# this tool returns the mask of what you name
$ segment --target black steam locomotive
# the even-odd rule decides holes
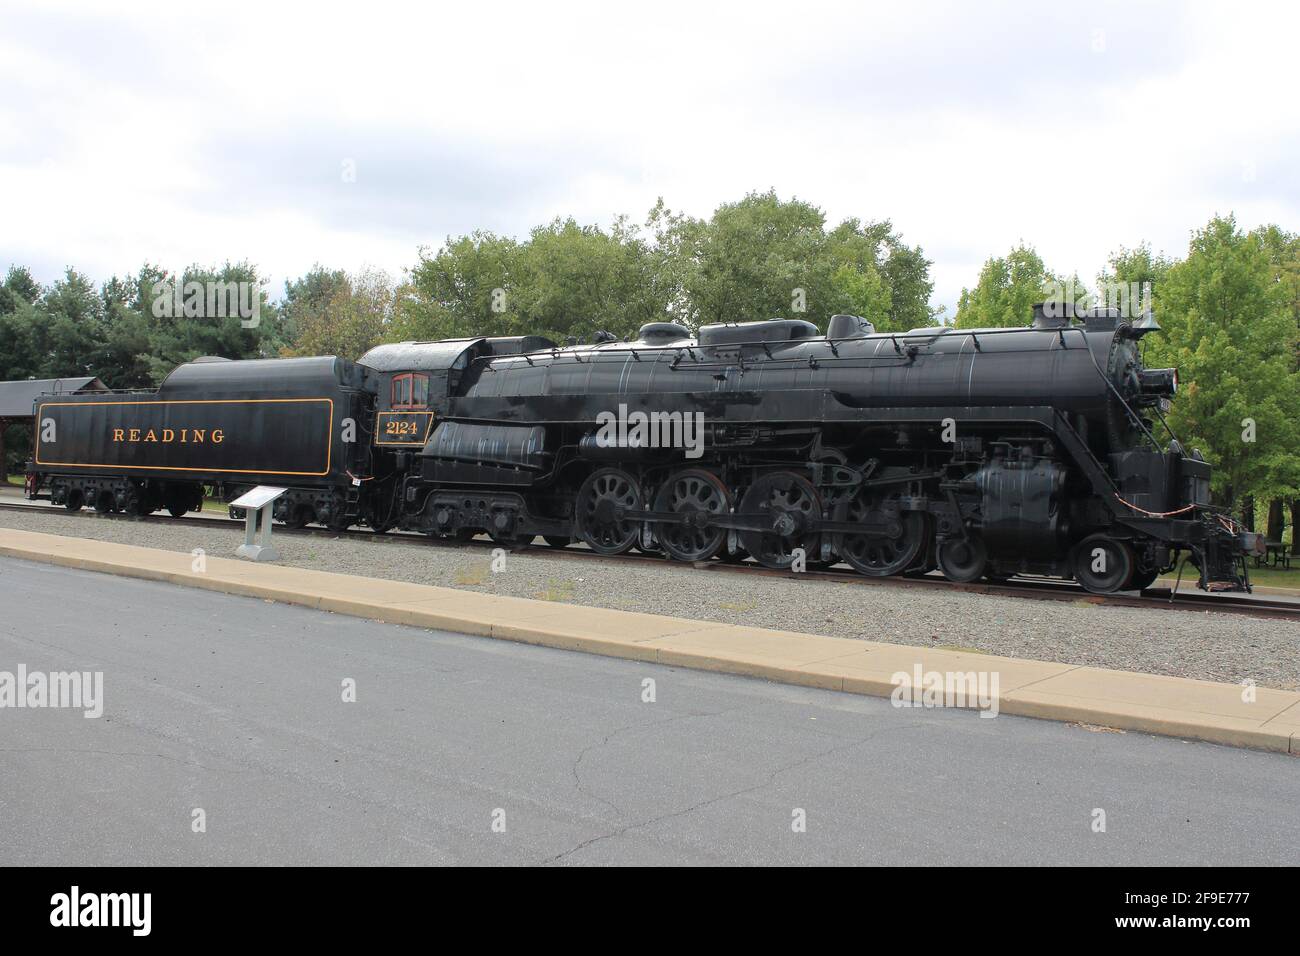
[[[809,321],[785,320],[704,326],[697,335],[666,321],[645,325],[635,341],[560,346],[539,336],[383,344],[353,363],[333,357],[233,362],[203,359],[177,368],[156,392],[39,399],[29,493],[75,508],[181,514],[198,506],[207,485],[228,501],[259,483],[286,486],[274,516],[289,525],[396,527],[454,539],[485,533],[504,544],[581,542],[600,554],[658,550],[681,561],[746,560],[777,569],[845,563],[867,576],[922,574],[937,567],[950,580],[1003,579],[1019,574],[1072,578],[1096,593],[1143,588],[1187,554],[1204,589],[1249,590],[1245,556],[1262,544],[1209,502],[1210,466],[1167,434],[1161,411],[1177,390],[1176,370],[1143,368],[1140,339],[1158,328],[1150,316],[1130,324],[1113,311],[1037,307],[1030,328],[963,330],[941,327],[881,335],[859,316],[835,315],[824,336]]]

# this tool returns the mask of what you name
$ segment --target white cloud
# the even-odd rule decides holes
[[[415,262],[416,248],[479,226],[515,234],[560,213],[603,222],[624,211],[639,219],[658,197],[696,215],[768,185],[822,205],[831,217],[887,218],[935,259],[936,302],[951,305],[985,259],[1022,240],[1034,243],[1054,269],[1093,277],[1113,249],[1145,239],[1173,254],[1183,251],[1188,233],[1216,212],[1236,211],[1246,226],[1269,220],[1297,228],[1300,119],[1288,46],[1300,22],[1294,6],[957,4],[696,4],[424,5],[369,3],[301,7],[226,3],[197,13],[174,3],[112,10],[92,4],[6,5],[0,34],[0,180],[5,184],[0,259],[28,263],[48,282],[67,263],[100,278],[132,271],[146,260],[171,267],[248,257],[279,282],[319,262],[350,269],[373,263],[396,273]],[[342,182],[341,163],[356,161],[357,183]]]

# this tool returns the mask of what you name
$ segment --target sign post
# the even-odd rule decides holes
[[[272,546],[272,512],[274,501],[288,489],[271,486],[258,486],[230,503],[230,507],[246,509],[246,531],[245,542],[236,549],[237,556],[256,561],[274,561],[280,558]],[[257,527],[259,513],[261,517],[261,541],[257,541]]]

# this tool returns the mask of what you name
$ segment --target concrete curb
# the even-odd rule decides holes
[[[205,556],[202,571],[192,555],[48,534],[0,528],[0,555],[277,601],[392,623],[416,626],[874,696],[921,695],[936,675],[981,675],[996,683],[997,712],[1300,754],[1300,693],[1257,687],[1254,702],[1244,702],[1242,686],[987,655],[796,633],[516,598]],[[979,706],[977,700],[958,698],[956,706]]]

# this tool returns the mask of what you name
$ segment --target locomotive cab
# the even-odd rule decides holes
[[[375,372],[377,393],[374,445],[392,450],[420,450],[428,443],[448,402],[479,359],[553,349],[555,343],[541,336],[481,337],[424,342],[414,341],[375,346],[357,361]]]
[[[427,371],[398,370],[382,373],[377,386],[376,416],[374,442],[377,446],[392,447],[422,447],[432,429],[436,413],[431,403],[430,376]]]

